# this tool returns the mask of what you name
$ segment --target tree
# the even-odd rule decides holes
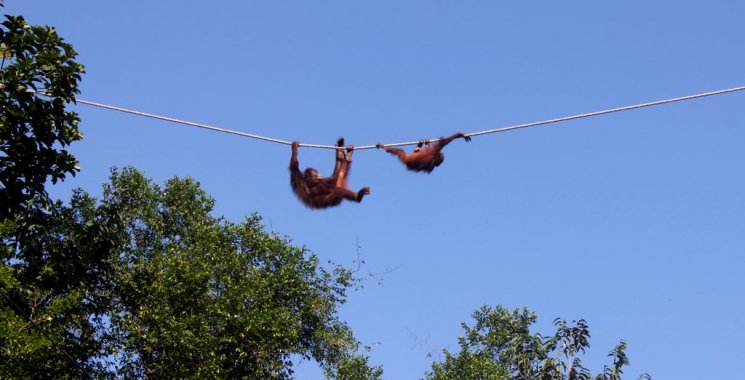
[[[465,334],[457,340],[461,349],[456,355],[444,349],[444,361],[432,363],[432,371],[426,373],[426,379],[431,380],[477,379],[490,380],[515,379],[588,380],[621,380],[622,368],[630,363],[625,353],[627,346],[625,341],[622,341],[607,355],[613,359],[613,364],[605,367],[603,372],[593,377],[578,356],[584,353],[589,346],[590,331],[584,319],[569,324],[564,320],[558,319],[553,322],[557,329],[554,335],[545,337],[539,334],[532,334],[529,327],[537,321],[537,315],[526,309],[509,311],[500,306],[493,308],[484,306],[472,314],[475,321],[474,327],[462,324]],[[643,374],[639,378],[651,379],[649,375]]]
[[[124,241],[114,260],[112,307],[107,313],[111,323],[106,338],[119,354],[114,362],[119,374],[125,377],[291,379],[293,356],[314,360],[331,375],[352,366],[370,375],[354,379],[378,379],[381,371],[367,366],[367,359],[356,354],[359,345],[348,326],[337,318],[337,308],[345,302],[347,290],[356,282],[350,270],[337,266],[328,271],[319,266],[317,257],[304,248],[291,246],[289,239],[264,232],[258,215],[251,215],[238,225],[210,215],[214,202],[192,179],[170,179],[161,189],[132,168],[112,172],[111,183],[105,186],[102,206],[117,210],[122,219]]]
[[[50,180],[54,183],[77,171],[75,158],[63,148],[82,137],[77,127],[77,114],[65,110],[65,106],[74,100],[83,66],[75,62],[76,52],[58,36],[53,28],[28,25],[22,17],[7,16],[0,29],[0,240],[0,359],[0,376],[12,378],[86,378],[100,366],[89,359],[97,356],[101,348],[91,337],[92,330],[87,318],[94,305],[84,300],[82,290],[85,285],[94,285],[97,271],[106,265],[99,259],[105,257],[106,247],[96,245],[101,241],[91,234],[106,226],[81,224],[81,220],[96,216],[70,213],[62,204],[50,202],[44,184]],[[41,98],[28,90],[43,90],[50,96]],[[77,236],[77,246],[70,246],[70,240]]]
[[[265,232],[256,214],[237,224],[210,215],[214,202],[193,179],[171,179],[162,187],[152,183],[135,169],[114,170],[100,202],[78,190],[67,207],[56,201],[49,210],[50,227],[36,229],[15,253],[16,261],[3,263],[1,281],[4,297],[0,317],[0,375],[22,378],[202,378],[291,379],[294,358],[314,359],[332,379],[358,380],[379,379],[382,369],[368,365],[368,357],[357,354],[359,345],[348,326],[337,318],[338,307],[345,302],[347,290],[357,282],[351,270],[334,265],[329,271],[319,265],[318,258],[302,247],[293,247],[287,238]]]
[[[381,378],[383,371],[380,366],[369,366],[369,357],[365,355],[347,355],[334,366],[333,368],[325,370],[325,375],[328,380],[376,380]],[[369,347],[365,347],[366,351],[370,351]]]
[[[20,211],[49,205],[44,183],[50,180],[54,183],[77,171],[77,160],[64,148],[82,137],[77,125],[79,120],[77,114],[65,109],[66,105],[75,101],[74,95],[78,92],[78,83],[85,68],[74,60],[77,55],[72,46],[59,37],[53,27],[28,25],[22,17],[6,16],[0,32],[0,221],[12,218]],[[43,90],[49,97],[39,97],[28,90]]]
[[[59,379],[99,378],[107,372],[101,360],[109,354],[98,332],[108,304],[107,294],[112,285],[107,274],[110,270],[110,261],[120,240],[119,225],[115,212],[103,206],[96,206],[94,200],[78,190],[73,196],[68,207],[58,201],[48,206],[48,212],[37,214],[41,218],[35,226],[22,235],[21,244],[5,244],[0,274],[0,373],[12,378]],[[8,234],[13,234],[14,229],[0,229],[4,243],[8,240]]]

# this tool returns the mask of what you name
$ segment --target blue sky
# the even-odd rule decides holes
[[[587,319],[593,335],[587,363],[598,372],[606,362],[605,354],[621,339],[629,341],[630,377],[645,371],[660,379],[726,378],[739,369],[742,356],[745,271],[745,185],[742,168],[745,158],[745,92],[474,138],[470,144],[457,139],[446,150],[447,161],[431,175],[409,173],[392,157],[379,150],[356,151],[350,187],[371,186],[372,194],[362,202],[322,211],[306,210],[291,194],[287,169],[290,147],[150,120],[79,105],[85,139],[72,148],[81,163],[82,173],[53,190],[61,198],[78,186],[98,195],[111,166],[134,165],[159,182],[174,176],[193,176],[217,199],[216,213],[238,222],[251,211],[263,215],[268,228],[291,237],[296,245],[306,245],[323,259],[353,266],[358,240],[369,272],[385,272],[382,287],[369,280],[340,311],[362,342],[373,346],[372,362],[384,365],[386,379],[415,379],[421,377],[441,348],[455,349],[461,323],[481,304],[527,307],[539,313],[538,331],[548,333],[553,318]],[[331,145],[340,134],[359,145],[433,138],[460,130],[471,132],[702,92],[745,85],[745,3],[741,1],[503,2],[469,1],[284,2],[192,1],[120,2],[6,1],[5,13],[24,15],[31,24],[51,24],[77,49],[87,69],[80,98],[282,139]],[[300,163],[328,174],[333,167],[333,152],[301,148]],[[299,367],[300,380],[320,376],[309,362]]]

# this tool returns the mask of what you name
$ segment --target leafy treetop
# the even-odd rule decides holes
[[[531,333],[530,328],[537,320],[536,314],[526,309],[510,311],[500,306],[493,308],[484,306],[472,314],[475,322],[473,327],[461,324],[466,333],[457,340],[461,351],[454,353],[444,350],[444,360],[432,363],[432,370],[426,373],[426,380],[445,380],[468,379],[499,380],[507,379],[522,380],[621,380],[622,368],[630,364],[625,352],[627,347],[626,341],[622,341],[607,355],[613,359],[613,364],[604,368],[603,372],[593,377],[588,369],[584,367],[580,357],[589,346],[590,331],[584,319],[569,324],[561,319],[555,319],[556,332],[548,337]],[[639,378],[651,379],[648,375],[643,374]]]
[[[76,113],[65,110],[66,105],[75,101],[79,81],[85,68],[74,60],[77,55],[72,46],[59,37],[54,28],[46,26],[30,26],[19,16],[7,16],[0,29],[0,220],[5,220],[14,216],[17,212],[31,208],[45,208],[49,204],[44,186],[49,179],[54,183],[78,172],[77,161],[65,148],[73,142],[81,139],[82,135],[78,128],[79,119]],[[39,97],[27,90],[44,90],[50,97]]]

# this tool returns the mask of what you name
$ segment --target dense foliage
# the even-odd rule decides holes
[[[292,355],[314,360],[330,371],[358,349],[349,327],[336,318],[337,307],[345,301],[346,291],[354,280],[350,271],[337,266],[330,273],[319,266],[317,258],[304,249],[292,246],[287,239],[266,233],[255,215],[237,225],[209,215],[214,202],[191,179],[172,179],[162,188],[151,183],[135,170],[127,169],[120,174],[115,172],[105,190],[102,205],[119,211],[123,223],[124,241],[115,258],[114,284],[112,308],[107,312],[111,322],[110,341],[117,347],[120,371],[126,375],[185,378],[190,377],[251,378],[262,379],[290,377]]]
[[[570,324],[560,319],[555,320],[556,332],[549,336],[530,333],[530,327],[536,322],[537,316],[526,309],[510,311],[500,306],[493,308],[484,306],[472,314],[475,321],[473,328],[463,323],[464,335],[458,338],[460,350],[457,354],[445,350],[443,362],[434,362],[431,371],[426,374],[426,379],[431,380],[479,379],[488,380],[499,380],[508,379],[523,380],[534,379],[557,380],[621,380],[622,368],[630,363],[625,353],[626,344],[623,340],[607,355],[613,359],[613,364],[605,367],[603,372],[593,377],[588,369],[584,367],[579,356],[589,347],[590,331],[584,319]],[[647,374],[639,378],[650,378]]]
[[[44,207],[48,201],[44,185],[49,179],[54,183],[77,171],[77,160],[63,148],[82,137],[78,125],[78,114],[64,109],[67,104],[74,101],[83,67],[74,61],[77,54],[71,46],[58,36],[54,28],[28,25],[22,17],[7,16],[0,31],[0,151],[0,219],[12,218],[17,212],[34,207]],[[28,90],[40,90],[50,94],[50,98],[36,96]]]
[[[53,223],[39,229],[3,264],[2,291],[12,296],[3,303],[0,369],[23,377],[44,378],[68,374],[71,378],[119,376],[142,378],[220,378],[283,379],[291,377],[293,358],[313,359],[334,379],[345,370],[373,376],[351,378],[379,378],[379,369],[367,367],[366,357],[356,355],[358,344],[348,326],[337,318],[336,311],[346,298],[346,292],[355,281],[350,270],[335,266],[330,272],[321,267],[316,256],[280,237],[264,231],[258,216],[253,215],[237,225],[211,215],[213,200],[191,179],[171,179],[161,188],[133,169],[114,171],[99,203],[81,190],[75,193],[68,207],[56,202],[47,216]]]
[[[84,286],[99,287],[102,278],[97,275],[107,264],[103,261],[111,241],[106,241],[107,224],[81,224],[81,220],[96,220],[96,215],[73,214],[72,210],[49,201],[45,187],[47,181],[56,182],[77,171],[75,158],[63,148],[82,137],[77,127],[78,116],[64,107],[74,100],[83,67],[74,61],[76,52],[57,35],[53,28],[27,25],[22,17],[7,16],[0,29],[0,240],[0,375],[9,378],[80,378],[99,368],[100,364],[87,359],[99,355],[102,346],[90,337],[93,331],[87,318],[97,305],[83,300]],[[28,90],[44,90],[52,97],[38,97]],[[73,203],[82,202],[81,198],[75,197]]]
[[[113,172],[100,203],[78,190],[67,207],[58,202],[51,207],[49,227],[40,228],[3,264],[2,291],[8,294],[0,321],[5,327],[1,340],[0,367],[4,372],[29,377],[58,377],[61,372],[74,379],[80,376],[101,377],[120,375],[127,377],[284,379],[291,377],[293,358],[314,359],[331,377],[352,367],[373,375],[380,370],[366,366],[366,358],[356,356],[358,344],[348,326],[337,319],[336,311],[346,298],[346,291],[355,281],[350,271],[336,266],[329,272],[320,266],[316,257],[282,237],[266,233],[255,214],[238,225],[211,216],[213,201],[192,179],[171,179],[161,188],[132,168]]]

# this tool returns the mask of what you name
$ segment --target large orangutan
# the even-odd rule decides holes
[[[322,177],[318,171],[312,168],[308,168],[301,172],[299,168],[298,153],[299,142],[292,142],[292,154],[289,168],[292,189],[302,203],[312,209],[320,209],[339,205],[345,199],[359,203],[365,195],[370,193],[369,187],[365,187],[356,192],[348,190],[346,179],[350,172],[352,154],[354,147],[350,145],[343,149],[336,149],[336,159],[334,171],[332,177]],[[344,147],[344,138],[338,138],[337,147]]]
[[[440,151],[454,139],[462,137],[467,143],[472,140],[462,132],[458,132],[446,138],[440,138],[432,147],[428,141],[420,141],[412,153],[407,154],[404,150],[385,146],[377,143],[376,148],[383,148],[387,152],[396,155],[403,164],[405,164],[408,170],[419,172],[423,171],[427,173],[431,173],[435,167],[441,165],[444,160],[444,154]],[[421,148],[425,145],[424,149]]]

